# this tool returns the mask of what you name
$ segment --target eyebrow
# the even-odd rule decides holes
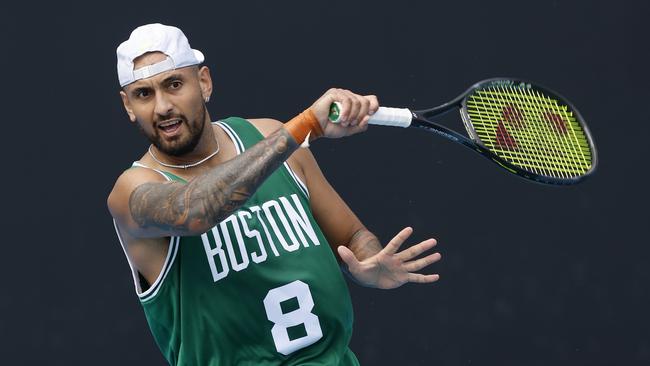
[[[184,79],[181,73],[174,73],[165,78],[161,83],[162,84],[166,84],[176,79]]]
[[[175,73],[168,76],[159,83],[162,84],[167,84],[177,79],[184,80],[184,78],[182,74],[178,73]],[[144,90],[148,90],[152,88],[148,86],[138,86],[140,87],[135,87],[131,90],[130,94],[135,95],[140,91]]]

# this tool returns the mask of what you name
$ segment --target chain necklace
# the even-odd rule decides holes
[[[217,139],[215,138],[216,143],[217,141],[217,148],[214,152],[203,159],[199,161],[190,164],[184,165],[178,165],[168,164],[161,161],[155,156],[152,150],[153,145],[149,145],[148,152],[155,161],[159,164],[165,167],[172,168],[181,169],[185,169],[199,165],[203,163],[219,153],[220,149],[220,146]]]

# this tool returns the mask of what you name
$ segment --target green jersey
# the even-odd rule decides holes
[[[242,207],[200,237],[171,237],[166,261],[159,277],[148,289],[142,292],[138,272],[133,270],[137,291],[152,333],[165,358],[174,365],[358,365],[358,361],[348,347],[352,331],[353,312],[348,290],[336,259],[310,210],[308,189],[285,162],[258,189]],[[264,138],[252,124],[242,118],[230,118],[217,123],[229,135],[239,154]],[[169,180],[184,182],[181,178],[168,172],[158,171]]]

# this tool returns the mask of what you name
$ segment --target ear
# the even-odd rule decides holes
[[[130,102],[126,93],[124,90],[121,90],[120,93],[123,105],[128,115],[131,122],[136,122],[136,117],[131,107]]]
[[[202,66],[198,71],[198,76],[201,90],[204,101],[208,102],[212,93],[212,81],[210,71],[207,66]]]

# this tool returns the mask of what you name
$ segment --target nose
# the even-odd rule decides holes
[[[155,95],[155,103],[154,112],[160,116],[165,116],[169,114],[173,109],[173,105],[167,95],[163,92],[156,92]]]

